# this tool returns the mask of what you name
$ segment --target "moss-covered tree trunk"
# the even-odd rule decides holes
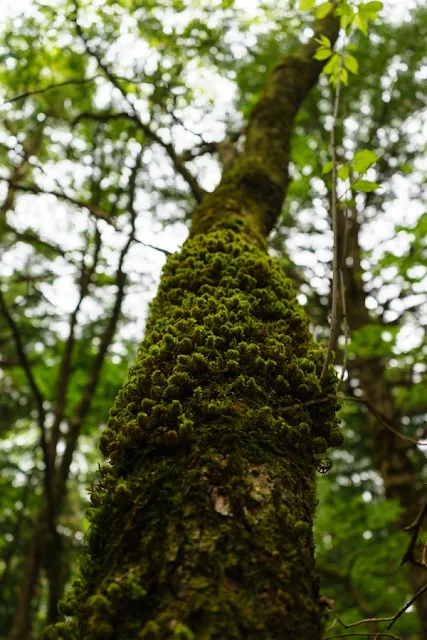
[[[290,282],[266,251],[266,237],[276,221],[286,193],[291,129],[300,103],[316,81],[323,65],[312,57],[317,45],[314,39],[295,53],[279,60],[249,121],[245,150],[213,194],[207,195],[194,214],[190,235],[181,251],[168,259],[138,357],[113,408],[100,446],[109,459],[92,494],[93,507],[86,554],[82,561],[82,574],[62,610],[74,619],[46,632],[46,637],[131,640],[135,638],[238,639],[244,638],[318,640],[322,637],[322,616],[315,574],[312,529],[315,506],[315,469],[317,456],[340,441],[333,402],[303,405],[334,391],[335,379],[332,372],[321,389],[318,381],[325,355],[309,334],[307,317],[297,302]],[[317,32],[336,40],[337,20],[330,17],[317,23]]]

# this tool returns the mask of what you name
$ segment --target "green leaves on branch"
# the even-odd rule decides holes
[[[355,172],[362,174],[366,172],[376,161],[379,157],[371,150],[363,150],[355,154],[355,155],[350,164]]]
[[[357,173],[358,175],[357,179],[351,183],[351,188],[356,191],[368,193],[373,191],[380,186],[375,182],[359,178],[376,162],[378,158],[374,152],[370,150],[363,150],[358,152],[350,162],[339,167],[337,174],[340,179],[344,181],[350,178],[351,173]],[[333,165],[332,161],[328,161],[322,168],[322,174],[326,174],[332,171]]]
[[[330,76],[330,81],[335,87],[340,77],[341,82],[347,86],[348,84],[348,71],[354,74],[358,75],[358,61],[353,55],[344,53],[343,56],[343,64],[341,64],[341,55],[333,52],[330,48],[323,45],[319,47],[313,57],[318,60],[323,60],[330,59],[323,69],[324,74]]]
[[[304,11],[312,9],[315,3],[315,0],[300,0],[300,4],[299,6],[300,10]]]
[[[383,7],[383,3],[378,0],[362,3],[357,5],[349,0],[341,0],[338,4],[334,11],[335,15],[340,16],[340,27],[346,30],[354,23],[355,27],[361,31],[366,36],[368,32],[368,21],[376,19],[378,13]],[[334,8],[333,3],[328,1],[320,4],[315,8],[315,16],[320,19],[325,18]],[[315,0],[300,0],[299,8],[304,11],[313,9],[315,5]],[[326,58],[317,58],[321,60]]]
[[[346,69],[352,73],[357,75],[358,73],[358,62],[356,58],[352,55],[349,54],[344,56],[344,65]]]
[[[321,19],[325,17],[329,14],[333,7],[333,3],[331,2],[325,2],[315,8],[315,14],[317,18]]]
[[[357,180],[356,182],[352,184],[352,188],[357,191],[364,192],[368,193],[373,191],[379,187],[379,184],[375,182],[366,180]]]

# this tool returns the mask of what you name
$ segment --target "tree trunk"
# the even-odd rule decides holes
[[[40,567],[41,559],[40,551],[43,546],[43,539],[46,532],[45,515],[45,511],[41,510],[35,525],[33,534],[25,561],[23,574],[9,637],[9,640],[29,640],[32,636],[31,632],[32,620],[32,601]]]
[[[74,620],[47,629],[46,638],[118,639],[149,638],[259,639],[300,638],[306,640],[321,640],[324,615],[318,597],[312,528],[315,506],[315,472],[319,456],[342,439],[335,416],[337,402],[313,404],[313,400],[335,392],[335,375],[331,369],[322,388],[319,381],[325,353],[310,337],[307,318],[279,265],[266,253],[266,238],[279,216],[288,184],[288,167],[293,120],[303,99],[316,81],[324,63],[312,59],[318,45],[314,38],[294,55],[283,56],[274,68],[248,124],[245,149],[213,193],[206,195],[194,214],[190,234],[181,252],[168,259],[139,354],[117,399],[101,441],[101,448],[110,459],[92,493],[93,506],[86,553],[81,564],[82,576],[61,609]],[[321,33],[335,41],[338,30],[337,19],[330,16],[316,23],[315,38]]]
[[[139,357],[112,411],[108,430],[102,435],[102,449],[111,459],[92,495],[94,510],[86,557],[82,563],[83,583],[77,585],[63,613],[77,613],[79,636],[85,638],[163,638],[186,631],[182,637],[211,638],[321,638],[322,622],[316,587],[312,525],[315,506],[314,478],[315,454],[340,441],[332,405],[298,406],[283,419],[280,410],[334,391],[333,375],[323,391],[318,383],[324,355],[310,337],[305,316],[279,266],[259,248],[246,242],[236,231],[222,229],[187,240],[182,251],[168,260]]]

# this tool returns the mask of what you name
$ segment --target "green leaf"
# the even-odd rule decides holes
[[[357,28],[366,36],[368,35],[367,21],[366,20],[359,12],[355,17],[355,23]]]
[[[346,55],[344,58],[344,64],[347,69],[352,73],[354,74],[358,74],[358,62],[357,60],[354,56],[350,55]]]
[[[344,85],[348,86],[348,73],[347,69],[343,68],[341,70],[341,81],[342,81]]]
[[[358,174],[362,174],[370,167],[375,163],[378,157],[376,155],[372,150],[363,150],[356,153],[351,163],[352,167]]]
[[[377,16],[377,12],[383,8],[383,3],[379,1],[371,1],[373,2],[364,3],[358,6],[358,11],[365,17],[371,19],[375,19]]]
[[[324,69],[324,73],[328,75],[333,73],[337,71],[339,67],[339,61],[340,59],[339,54],[335,53],[333,55],[325,66]]]
[[[367,9],[371,11],[375,11],[377,12],[383,9],[383,2],[382,2],[378,0],[375,0],[364,4],[363,6]]]
[[[303,11],[312,9],[315,3],[315,0],[300,0],[300,4],[299,6],[300,10],[304,10]]]
[[[323,46],[330,49],[332,48],[332,45],[330,39],[326,36],[322,34],[321,36],[320,34],[320,38],[315,38],[315,41],[322,45]]]
[[[340,15],[345,15],[350,17],[354,12],[353,8],[351,6],[344,2],[343,2],[338,6],[337,10],[337,14]]]
[[[352,186],[353,189],[357,191],[366,192],[368,193],[373,191],[379,187],[379,185],[375,182],[373,182],[365,180],[357,180]]]
[[[345,180],[348,179],[350,171],[348,165],[343,165],[338,171],[338,176],[341,180]]]
[[[333,7],[333,3],[331,2],[325,2],[317,7],[315,11],[315,14],[317,18],[321,19],[327,16],[330,12]]]
[[[318,60],[324,60],[328,58],[332,55],[332,50],[324,48],[325,47],[320,47],[316,52],[313,57]]]
[[[332,169],[333,165],[333,161],[329,161],[323,165],[322,170],[322,174],[324,174],[329,173]]]
[[[344,208],[349,207],[354,207],[356,204],[356,202],[354,198],[350,198],[352,199],[339,200],[338,203],[339,206]]]

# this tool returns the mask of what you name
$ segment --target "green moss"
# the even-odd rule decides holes
[[[254,244],[248,244],[242,235],[229,228],[188,239],[181,252],[168,259],[138,358],[117,398],[101,440],[102,452],[111,459],[102,469],[98,484],[93,488],[91,522],[80,582],[75,586],[62,609],[71,615],[78,639],[113,638],[120,640],[176,638],[274,640],[286,637],[318,640],[322,633],[321,612],[316,601],[312,523],[315,507],[314,468],[323,466],[317,455],[341,439],[335,415],[336,402],[303,405],[305,401],[335,393],[335,376],[331,372],[322,389],[318,383],[325,355],[309,334],[308,321],[279,265]],[[59,626],[57,638],[66,638]]]

